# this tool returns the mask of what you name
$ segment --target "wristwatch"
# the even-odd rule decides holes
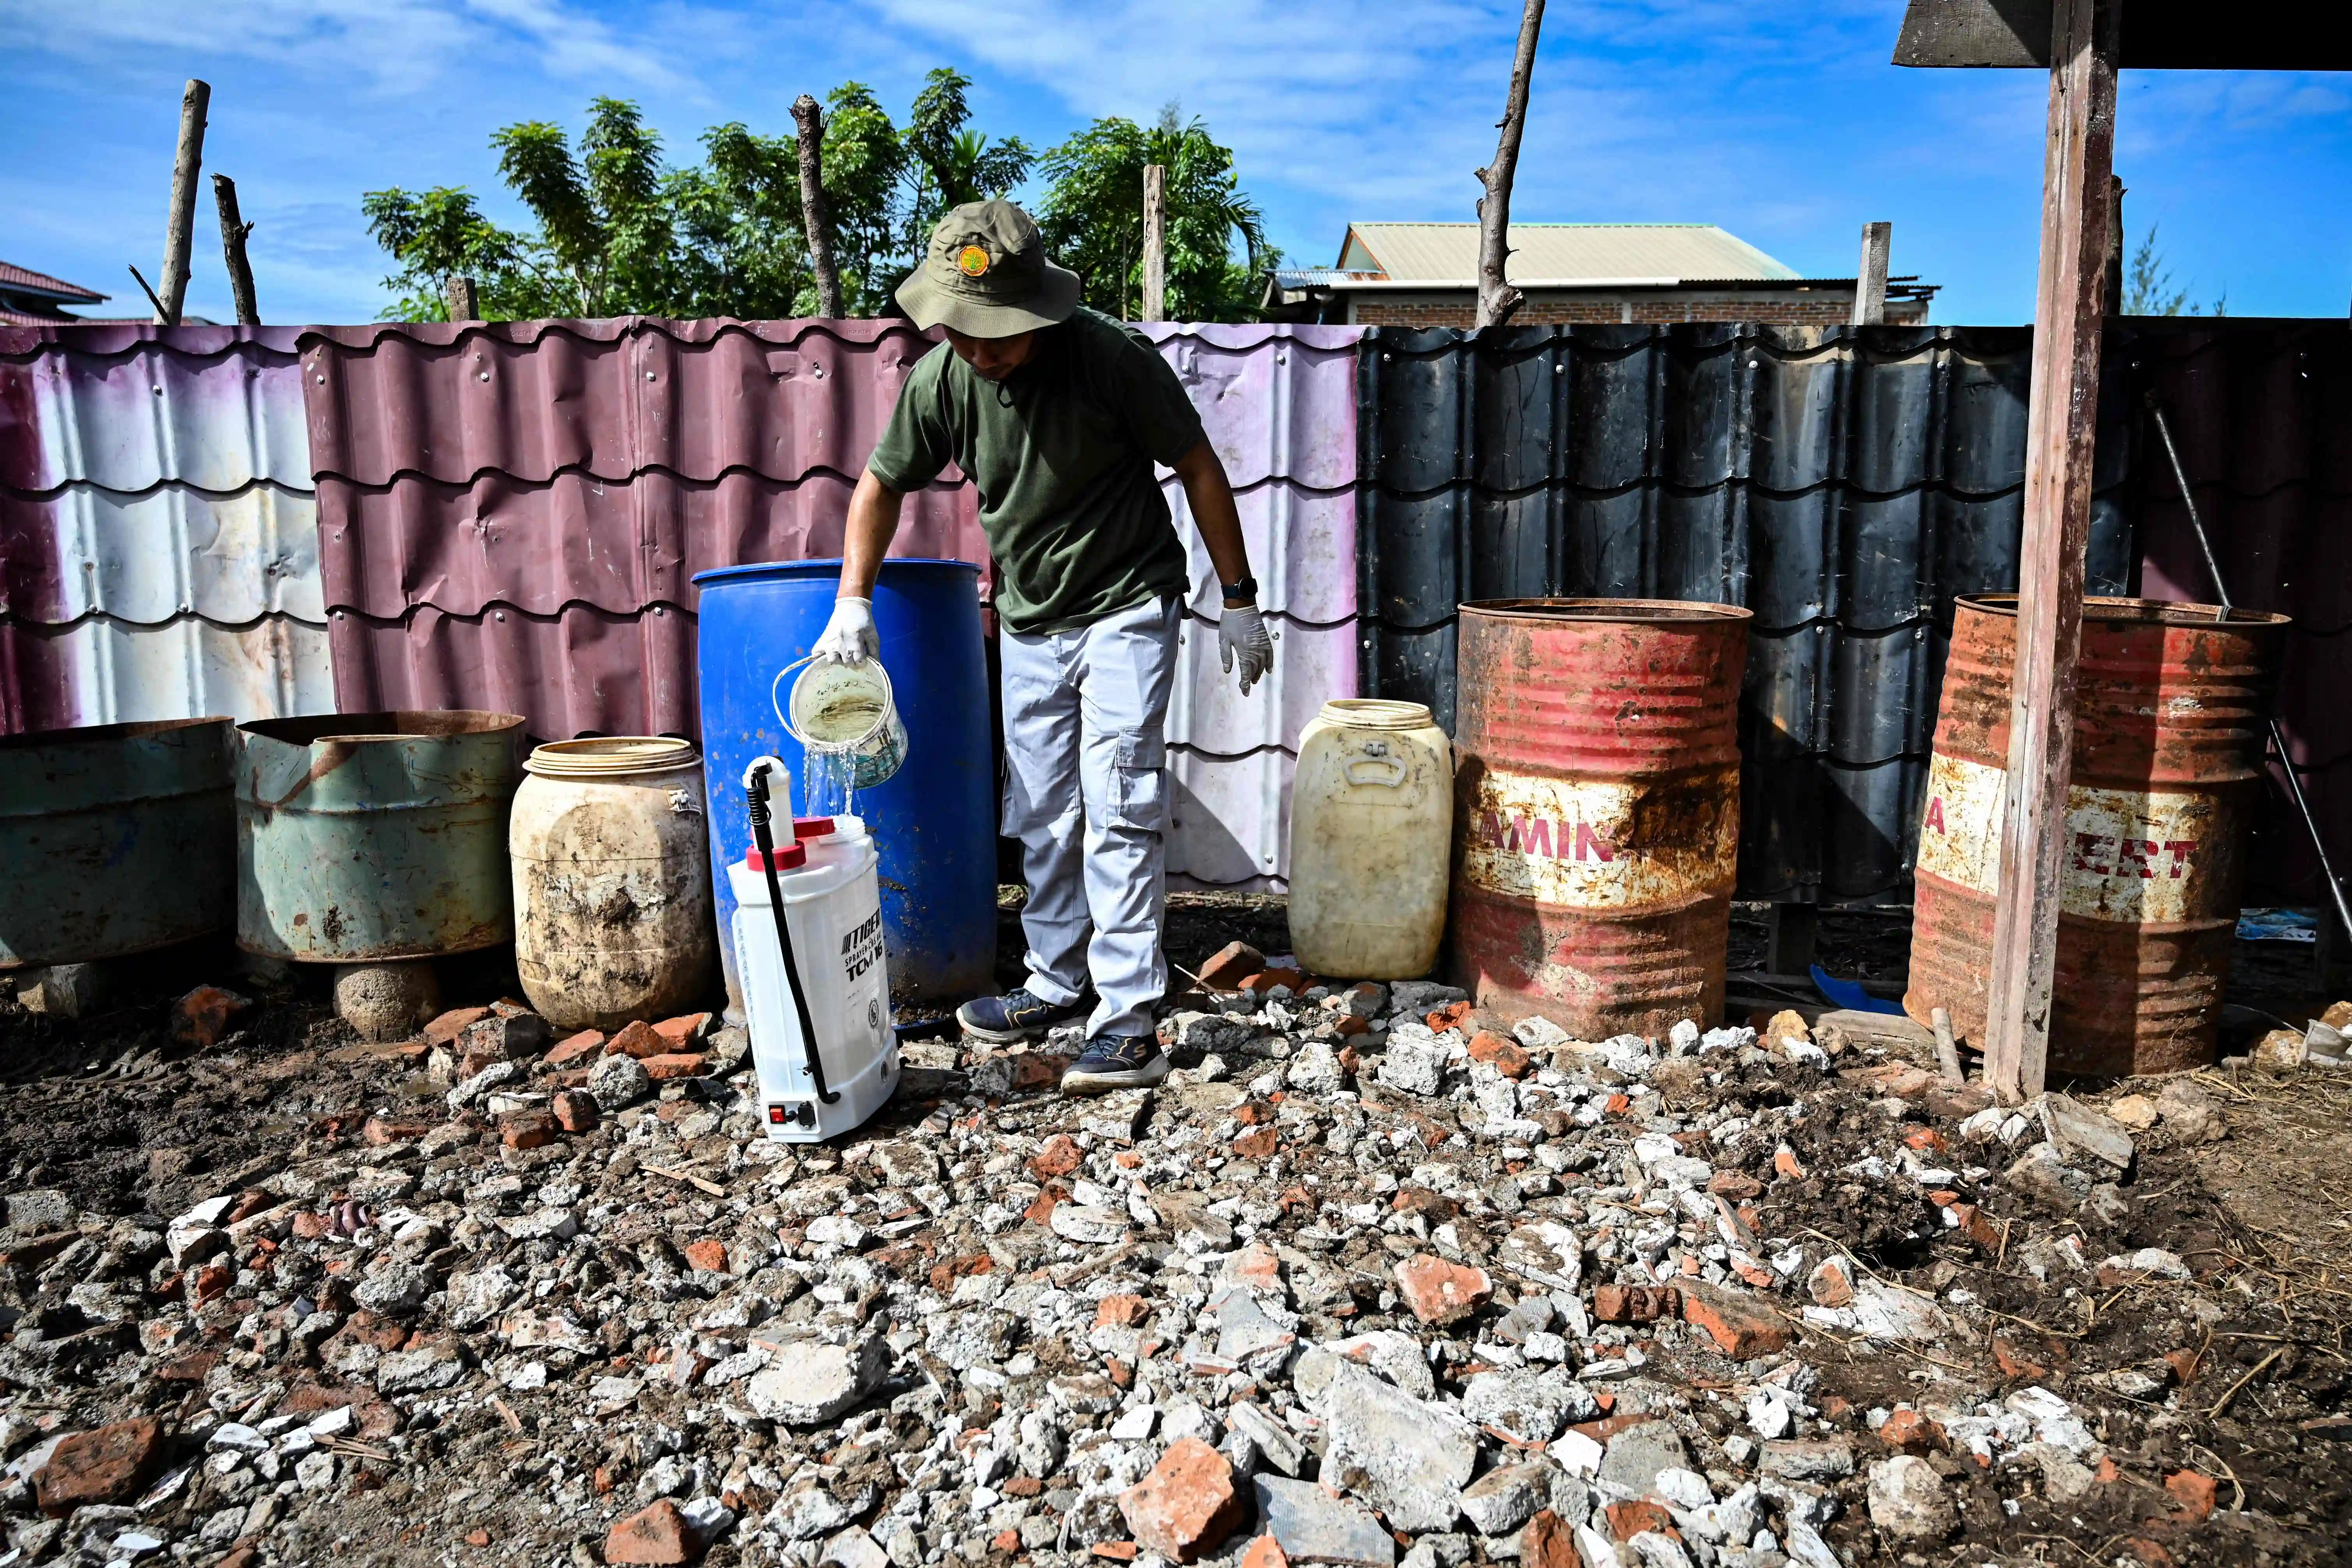
[[[1255,600],[1258,590],[1258,584],[1254,576],[1245,576],[1236,583],[1221,584],[1223,597],[1226,600],[1250,602]]]

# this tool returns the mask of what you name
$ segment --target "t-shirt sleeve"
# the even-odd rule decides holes
[[[946,414],[940,356],[952,352],[943,343],[919,363],[903,385],[887,427],[869,458],[866,468],[883,485],[901,493],[917,490],[935,479],[954,458],[952,434]]]
[[[1160,465],[1171,466],[1204,438],[1203,426],[1175,371],[1152,345],[1129,339],[1128,352],[1122,354],[1118,381],[1126,420],[1142,451]]]

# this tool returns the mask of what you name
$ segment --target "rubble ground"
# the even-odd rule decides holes
[[[2352,1530],[2350,1073],[2231,1064],[2185,1079],[2089,1086],[2005,1110],[1902,1038],[1786,1014],[1662,1039],[1573,1040],[1540,1021],[1506,1026],[1442,984],[1327,982],[1209,940],[1215,930],[1280,941],[1279,909],[1188,905],[1171,950],[1202,987],[1171,1002],[1160,1029],[1177,1069],[1157,1089],[1080,1101],[1054,1092],[1076,1033],[1009,1053],[944,1038],[911,1042],[899,1098],[838,1146],[765,1142],[740,1034],[702,1015],[558,1040],[487,972],[415,1040],[370,1046],[332,1017],[320,982],[211,988],[159,967],[160,992],[78,1024],[1,1006],[0,1563],[1049,1564],[1087,1562],[1737,1568],[1882,1563],[2312,1564],[2346,1562]]]

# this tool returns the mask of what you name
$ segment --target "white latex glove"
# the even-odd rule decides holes
[[[838,598],[826,626],[811,652],[820,661],[857,665],[878,657],[878,636],[872,615],[870,599],[846,596]]]
[[[1238,606],[1223,605],[1217,631],[1223,670],[1231,674],[1239,664],[1238,686],[1244,695],[1270,670],[1275,654],[1259,609],[1254,605]]]

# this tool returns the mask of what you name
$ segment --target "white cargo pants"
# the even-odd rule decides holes
[[[1091,979],[1099,1000],[1089,1021],[1089,1035],[1148,1036],[1155,1030],[1150,1008],[1165,993],[1168,973],[1160,943],[1168,788],[1163,726],[1174,677],[1181,605],[1165,595],[1076,629],[1056,634],[1003,633],[1000,641],[1003,719],[1008,765],[1001,831],[1022,841],[1029,894],[1023,916],[1030,992],[1055,1005],[1076,1001]]]

